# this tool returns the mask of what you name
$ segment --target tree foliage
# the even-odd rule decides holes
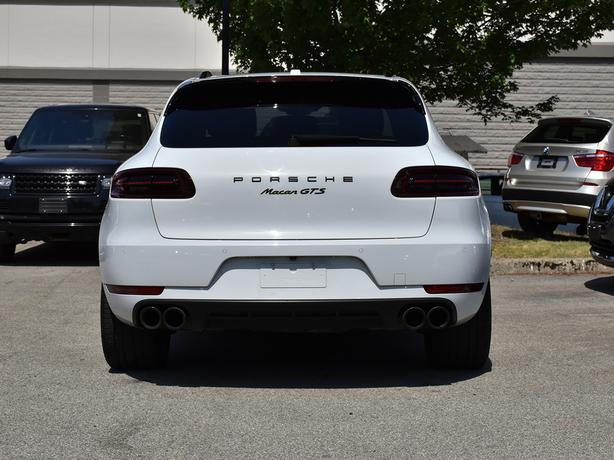
[[[485,122],[493,118],[515,121],[538,118],[540,113],[551,111],[558,100],[556,94],[526,105],[517,105],[509,101],[508,96],[518,90],[518,84],[512,77],[513,72],[524,64],[563,50],[571,50],[588,44],[591,38],[614,27],[614,0],[231,0],[231,54],[239,70],[256,72],[281,71],[297,68],[306,71],[330,71],[400,75],[415,83],[429,103],[453,99],[462,107],[482,117]],[[177,0],[184,10],[199,19],[205,18],[219,37],[221,32],[222,0]]]

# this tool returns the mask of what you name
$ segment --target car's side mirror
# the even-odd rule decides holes
[[[14,135],[7,137],[4,141],[4,143],[5,149],[11,151],[14,147],[16,144],[18,138]]]

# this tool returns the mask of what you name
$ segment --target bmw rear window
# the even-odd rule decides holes
[[[174,148],[342,146],[351,145],[370,146],[422,146],[429,140],[424,106],[415,90],[402,82],[370,78],[340,77],[285,77],[255,77],[199,81],[180,88],[169,103],[161,132],[161,145]]]
[[[612,124],[606,120],[588,119],[560,118],[542,120],[537,127],[524,138],[521,142],[532,143],[597,143],[601,142],[611,128]]]

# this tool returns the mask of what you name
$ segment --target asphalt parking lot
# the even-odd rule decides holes
[[[20,250],[13,266],[0,266],[0,458],[112,458],[135,457],[159,458],[304,457],[312,458],[485,457],[570,457],[611,458],[614,454],[614,276],[522,276],[493,278],[494,332],[490,366],[478,373],[427,370],[420,342],[413,334],[352,333],[335,335],[231,334],[202,335],[178,334],[173,339],[170,365],[166,370],[126,374],[108,372],[99,343],[98,314],[99,283],[94,246],[29,245]]]

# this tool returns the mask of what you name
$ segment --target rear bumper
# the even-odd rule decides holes
[[[148,300],[137,303],[133,311],[133,324],[141,328],[139,317],[141,309],[150,306],[157,306],[162,309],[170,307],[178,307],[186,311],[186,321],[182,329],[200,332],[208,330],[298,331],[340,331],[356,329],[387,330],[408,329],[402,320],[402,313],[411,306],[421,308],[426,311],[433,306],[442,306],[448,310],[451,318],[450,325],[456,323],[456,310],[454,304],[445,299],[363,299],[355,300],[331,301],[327,300],[279,301],[222,301]]]
[[[325,298],[326,292],[309,296],[303,293],[297,298],[292,298],[297,292],[285,292],[285,299],[246,299],[241,295],[240,286],[235,286],[235,299],[219,298],[201,294],[204,290],[167,288],[160,296],[151,297],[131,295],[111,294],[105,284],[104,291],[112,312],[122,321],[133,326],[140,327],[139,314],[141,309],[150,306],[155,306],[162,310],[171,307],[178,307],[186,312],[187,320],[183,329],[195,331],[236,329],[245,330],[346,330],[353,329],[398,330],[407,328],[401,320],[403,312],[411,307],[418,307],[426,311],[435,306],[443,306],[450,314],[450,326],[464,323],[477,313],[484,297],[487,286],[486,282],[481,291],[461,294],[428,295],[421,286],[380,290],[379,297],[361,298]],[[351,285],[346,287],[346,296],[351,293]]]
[[[371,313],[383,314],[385,318],[375,322],[375,328],[397,328],[399,309],[408,302],[441,300],[453,306],[457,325],[467,321],[479,310],[488,282],[491,256],[490,227],[487,211],[481,199],[445,199],[438,201],[428,234],[420,238],[332,240],[187,240],[163,238],[158,231],[150,203],[145,200],[126,200],[119,203],[111,201],[102,222],[99,245],[101,277],[104,285],[161,286],[165,288],[161,296],[111,295],[105,287],[108,302],[114,314],[125,323],[134,325],[135,307],[150,302],[159,302],[166,305],[188,305],[197,310],[196,317],[207,317],[209,308],[226,308],[240,302],[241,308],[262,307],[267,314],[273,305],[295,305],[301,311],[306,302],[318,301],[320,306],[335,311],[339,305],[359,306],[358,312],[362,312],[362,302],[369,302]],[[326,270],[326,283],[318,287],[269,287],[262,283],[262,269],[277,261],[295,258]],[[432,284],[485,283],[481,292],[437,295],[428,294],[422,286]]]
[[[595,200],[597,194],[567,192],[543,190],[517,189],[504,188],[502,191],[502,199],[505,201],[527,201],[538,202],[561,203],[576,206],[591,207]]]
[[[541,213],[552,214],[554,219],[558,215],[562,221],[586,220],[598,192],[598,187],[594,187],[593,193],[583,193],[540,190],[507,188],[503,187],[502,198],[506,210],[519,213]]]

